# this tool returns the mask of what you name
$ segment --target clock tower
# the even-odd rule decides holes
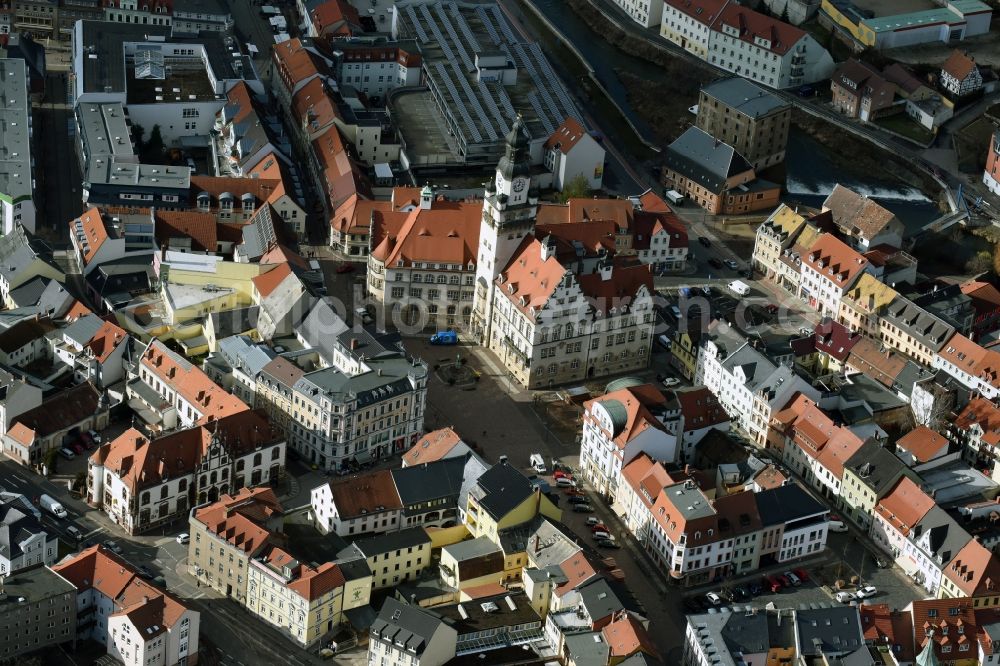
[[[486,186],[480,230],[477,264],[476,288],[472,318],[472,329],[482,343],[487,345],[491,320],[492,292],[496,277],[508,262],[525,237],[533,232],[537,211],[538,195],[532,184],[529,139],[522,119],[519,114],[506,138],[505,151],[498,164],[494,178]]]

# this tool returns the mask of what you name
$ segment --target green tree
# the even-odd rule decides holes
[[[995,274],[1000,275],[1000,241],[994,245],[992,261],[993,270]]]
[[[571,199],[585,197],[589,192],[587,179],[582,173],[572,179],[564,185],[559,197],[560,201],[564,203]]]
[[[143,154],[145,158],[151,162],[161,162],[165,148],[159,125],[154,125],[150,133],[149,140],[144,144]]]
[[[994,266],[994,258],[993,253],[983,250],[976,253],[976,255],[969,259],[965,266],[966,271],[971,274],[979,274],[989,270]]]

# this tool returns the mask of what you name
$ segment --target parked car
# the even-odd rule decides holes
[[[608,539],[600,539],[595,542],[598,547],[604,548],[619,549],[621,546],[616,541]]]
[[[724,266],[723,262],[719,259],[715,257],[711,257],[708,262],[711,267],[718,269],[722,269]]]
[[[78,455],[83,454],[86,450],[85,446],[80,442],[75,442],[70,445],[73,451]]]
[[[750,594],[755,597],[759,595],[764,591],[764,587],[762,586],[760,582],[751,582],[748,587]]]
[[[576,487],[576,482],[572,479],[566,477],[556,478],[556,486],[561,488]]]
[[[119,545],[113,540],[104,540],[103,544],[105,548],[116,554],[121,554],[123,551],[120,545]]]
[[[71,538],[78,541],[82,538],[82,534],[78,528],[71,525],[66,528],[66,534]]]
[[[86,432],[96,444],[102,444],[102,436],[96,431],[91,429]]]
[[[609,527],[600,522],[598,522],[592,526],[591,529],[592,534],[599,532],[603,532],[610,533]],[[593,519],[598,520],[597,517]]]
[[[595,540],[602,539],[610,539],[611,535],[605,531],[597,531],[592,534]]]
[[[875,586],[867,585],[857,590],[856,594],[857,598],[862,599],[869,598],[875,596],[878,592]]]
[[[790,571],[786,571],[783,575],[785,579],[789,581],[792,586],[797,586],[801,585],[801,579],[794,573]]]
[[[738,268],[738,264],[735,260],[729,259],[724,262],[726,266],[732,270],[737,270]]]
[[[765,588],[768,589],[773,593],[778,593],[785,587],[783,582],[778,578],[774,576],[765,576],[764,580]]]
[[[835,594],[835,598],[839,603],[847,604],[858,599],[854,593],[846,591],[842,591]]]
[[[663,386],[667,388],[672,388],[677,386],[680,384],[680,380],[674,377],[667,377],[662,380]]]
[[[59,455],[65,459],[69,460],[73,460],[75,457],[75,453],[69,448],[64,447],[59,451]]]
[[[711,242],[710,239],[704,236],[699,236],[698,241],[702,246],[706,247],[706,248],[711,246]]]
[[[677,305],[670,305],[670,313],[675,319],[680,320],[682,316],[681,312]]]
[[[722,598],[718,593],[714,592],[708,592],[705,596],[707,601],[714,606],[719,606],[722,602]]]
[[[136,571],[139,576],[144,579],[148,580],[153,578],[154,576],[153,572],[144,565],[137,567]]]
[[[788,577],[783,574],[775,574],[775,578],[781,581],[782,585],[785,587],[792,587],[792,582]]]
[[[828,528],[830,532],[844,533],[848,532],[848,528],[842,521],[838,520],[830,520],[828,524]]]
[[[182,533],[176,536],[176,540],[178,544],[188,544],[190,540],[190,535],[187,533]]]
[[[573,511],[580,513],[589,513],[593,512],[593,508],[590,504],[584,503],[582,504],[577,504],[573,505]]]
[[[732,588],[732,596],[734,601],[743,601],[749,599],[751,595],[747,587],[741,585]]]
[[[876,567],[881,569],[888,568],[892,567],[892,562],[886,558],[878,555],[873,554],[872,557],[874,563]]]
[[[350,273],[355,270],[353,263],[346,262],[339,265],[336,269],[336,273],[341,274]]]
[[[568,478],[573,478],[570,474],[560,469],[556,469],[553,473],[553,479]]]
[[[587,500],[585,497],[578,495],[568,497],[567,501],[571,504],[586,504]]]
[[[810,577],[805,569],[801,568],[797,568],[793,570],[795,574],[802,582],[806,582],[810,581]]]
[[[594,527],[601,526],[600,519],[596,517],[588,517],[586,521],[586,526]]]

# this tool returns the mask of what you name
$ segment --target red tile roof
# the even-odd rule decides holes
[[[143,635],[147,635],[146,629],[155,626],[165,629],[173,627],[189,609],[181,601],[162,589],[152,586],[138,577],[131,564],[97,544],[57,564],[51,568],[77,587],[80,592],[93,589],[114,602],[114,615],[125,615]]]
[[[613,660],[622,659],[641,652],[657,658],[658,653],[645,627],[641,624],[627,611],[622,611],[610,623],[603,627],[602,634],[610,649],[610,655]]]
[[[937,453],[943,449],[947,452],[948,444],[947,438],[925,426],[918,426],[895,442],[897,447],[908,452],[920,463],[927,462],[935,457]]]
[[[949,663],[963,652],[961,645],[969,645],[966,654],[971,655],[972,663],[976,660],[976,637],[979,630],[973,604],[969,598],[935,599],[916,600],[912,602],[913,627],[915,640],[915,650],[919,655],[933,634],[934,650],[940,663]],[[940,649],[945,645],[950,645],[951,649],[947,654]]]
[[[261,298],[265,298],[271,294],[282,282],[292,274],[291,266],[287,263],[283,263],[277,265],[272,269],[251,279],[254,285]]]
[[[888,494],[878,501],[874,511],[904,536],[908,535],[910,531],[927,513],[935,504],[934,500],[929,496],[913,481],[907,477],[902,477]]]
[[[249,410],[246,404],[211,380],[203,371],[167,348],[162,342],[154,339],[147,347],[140,359],[140,363],[167,385],[175,390],[198,410],[202,415],[198,422],[203,423]]]
[[[702,386],[686,390],[677,390],[674,394],[680,405],[680,409],[684,419],[684,427],[687,432],[728,422],[730,418],[718,401],[714,394],[710,392],[708,388]]]
[[[1000,352],[982,347],[964,335],[955,333],[938,352],[938,356],[967,374],[995,387],[1000,387]]]
[[[860,254],[831,234],[825,233],[819,237],[806,254],[802,256],[802,262],[839,287],[846,288],[867,268],[869,262]]]
[[[996,595],[1000,586],[1000,562],[992,551],[986,548],[976,539],[972,539],[962,548],[942,573],[963,592],[965,596]]]
[[[375,218],[375,225],[380,226],[376,236],[381,239],[374,254],[388,266],[395,266],[402,260],[406,266],[416,262],[429,262],[459,265],[464,268],[477,261],[480,225],[482,218],[482,204],[478,202],[445,201],[440,199],[433,202],[431,209],[427,210],[417,207],[405,215],[402,224],[393,232],[400,215],[382,211],[382,215]]]
[[[587,133],[584,127],[574,117],[567,117],[563,122],[550,136],[544,145],[545,150],[558,150],[564,154],[568,154],[572,149]]]
[[[728,26],[735,29],[740,40],[768,50],[780,56],[785,54],[800,40],[807,35],[804,31],[789,24],[731,2],[724,7],[711,27],[715,31],[725,33],[722,26]]]
[[[942,66],[942,71],[948,74],[960,82],[965,80],[976,68],[975,60],[968,55],[956,49],[951,54]]]
[[[243,488],[235,495],[223,495],[217,502],[195,510],[194,519],[205,525],[207,530],[245,553],[254,554],[266,544],[272,535],[265,525],[269,519],[282,513],[281,506],[271,488]]]
[[[97,207],[92,207],[84,213],[69,223],[71,236],[76,236],[76,222],[78,221],[82,224],[83,232],[87,246],[83,253],[83,260],[85,265],[89,264],[100,248],[109,237],[100,211]],[[78,239],[82,244],[84,240]]]
[[[666,4],[674,9],[687,15],[704,25],[709,26],[714,22],[728,2],[728,0],[666,0]]]
[[[852,349],[860,340],[862,336],[858,333],[853,333],[845,326],[829,318],[825,318],[816,325],[814,331],[814,337],[816,349],[842,362],[846,360]]]
[[[912,628],[912,617],[908,612],[897,610],[891,610],[888,604],[866,604],[858,606],[864,638],[866,642],[875,646],[886,646],[894,650],[893,654],[901,663],[912,662],[915,655]]]
[[[604,405],[610,410],[612,404],[621,406],[626,412],[625,422],[620,424],[621,429],[610,434],[618,448],[623,450],[628,443],[642,432],[651,428],[665,431],[663,426],[650,410],[666,404],[668,398],[652,383],[624,388],[585,402],[585,419],[590,418],[595,405]]]
[[[157,209],[155,215],[155,231],[157,243],[161,246],[168,245],[172,238],[190,238],[192,242],[192,250],[196,251],[214,253],[218,250],[218,241],[215,215],[206,212],[192,211],[180,211]]]
[[[993,402],[981,397],[975,397],[960,411],[954,422],[955,427],[961,430],[968,430],[973,424],[977,424],[983,431],[981,439],[986,444],[995,447],[1000,447],[1000,409]]]
[[[272,46],[272,58],[278,75],[287,90],[291,91],[296,84],[310,77],[320,75],[322,62],[319,58],[306,49],[299,38],[294,38]]]
[[[433,462],[444,458],[454,447],[462,442],[461,438],[452,427],[444,427],[423,435],[414,446],[403,455],[403,462],[409,465],[415,465],[420,463]]]
[[[317,77],[307,83],[292,96],[291,109],[292,115],[299,127],[310,133],[315,132],[332,124],[340,115],[334,102],[327,90],[322,78]]]
[[[104,363],[108,358],[119,346],[127,341],[128,337],[126,331],[110,321],[105,321],[88,343],[85,345],[92,353],[95,359],[100,363]]]
[[[375,513],[378,507],[385,507],[380,510],[395,510],[403,507],[390,470],[378,470],[333,480],[328,483],[337,512],[343,520],[349,520],[358,516]]]
[[[362,31],[359,12],[347,0],[328,0],[312,9],[312,21],[318,35],[322,37],[336,36],[341,37],[350,36],[356,31]]]

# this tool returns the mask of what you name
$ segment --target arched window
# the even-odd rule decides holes
[[[245,465],[244,459],[243,461],[242,459],[237,461],[236,466],[236,471],[241,473],[244,469]]]
[[[210,483],[214,485],[217,481],[217,472],[213,470],[210,474]]]
[[[167,499],[169,490],[168,484],[164,484],[161,488],[160,496],[160,500],[162,500]]]
[[[187,491],[187,480],[182,478],[179,482],[178,487],[178,491],[183,492]]]
[[[572,323],[568,323],[567,325],[566,323],[566,338],[570,338],[574,336],[574,327]]]
[[[254,455],[253,464],[253,466],[259,466],[262,462],[262,457],[260,453],[258,453]]]
[[[272,449],[271,456],[272,461],[275,460],[279,459],[280,455],[280,447],[277,446]]]
[[[141,504],[144,505],[149,504],[150,498],[150,494],[148,491],[141,494]]]

